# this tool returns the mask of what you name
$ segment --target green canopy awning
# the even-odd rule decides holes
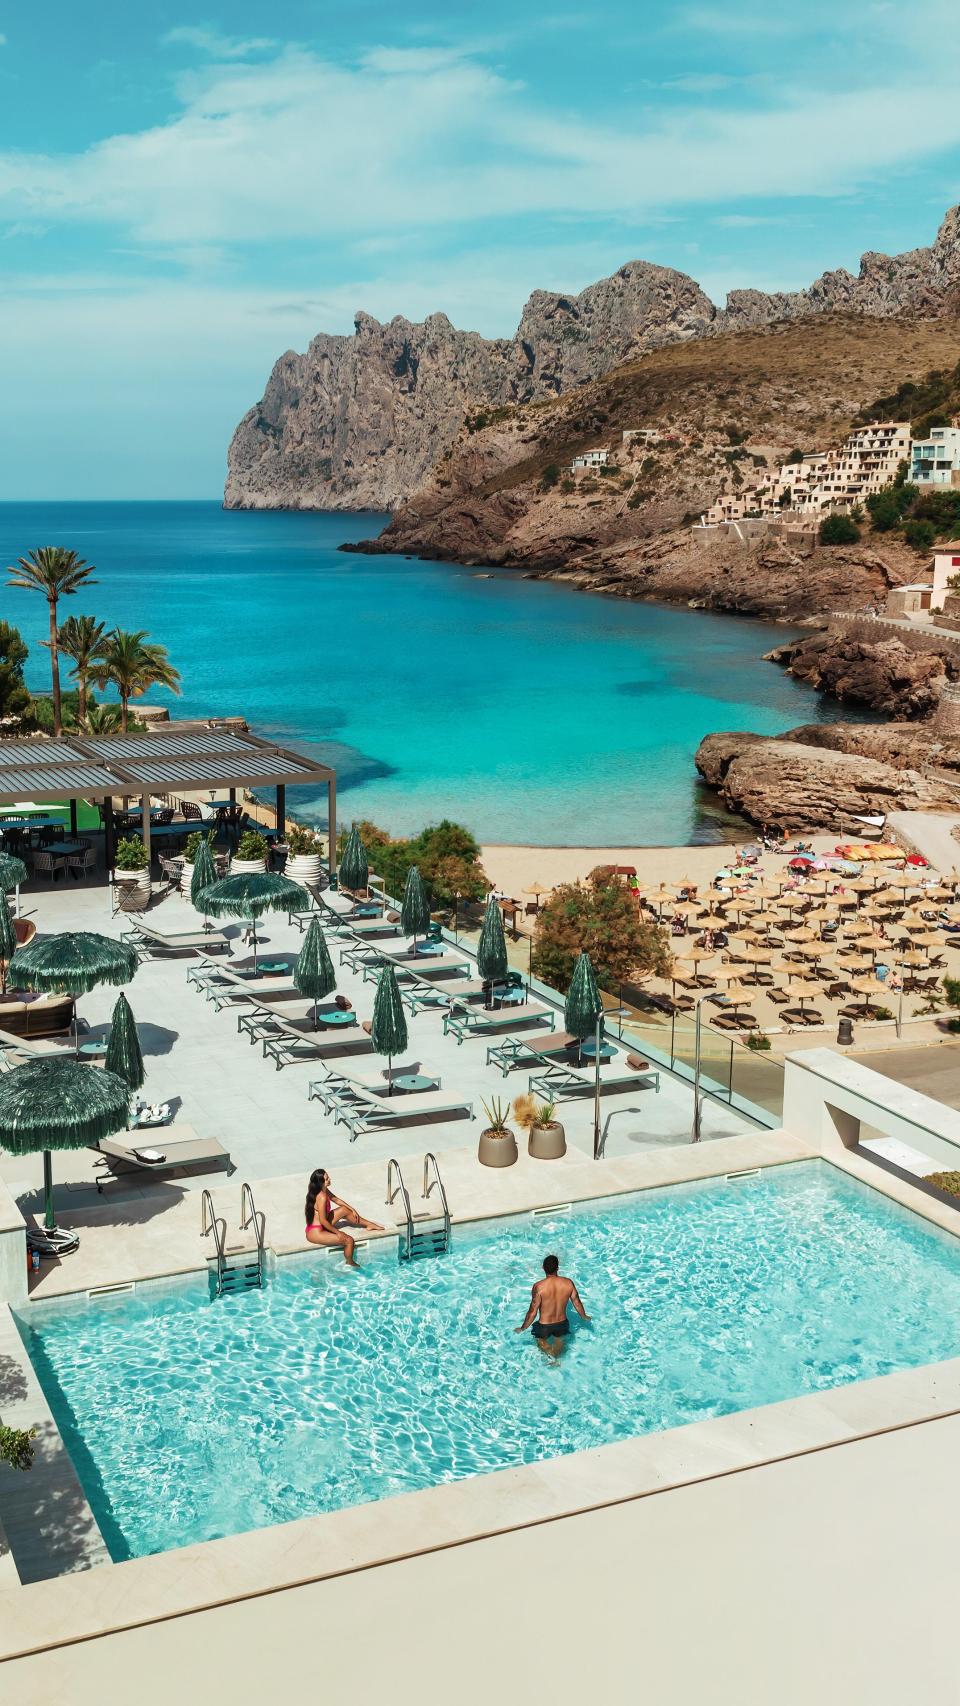
[[[392,1092],[392,1057],[403,1053],[407,1047],[408,1035],[407,1023],[394,967],[386,964],[379,974],[372,1015],[371,1040],[374,1051],[388,1057],[388,1083]]]
[[[565,1027],[568,1032],[582,1040],[594,1034],[598,1015],[602,1013],[602,1002],[590,956],[585,952],[581,952],[576,961],[570,986],[565,1000]]]
[[[430,922],[430,909],[418,867],[414,865],[408,870],[401,910],[401,920],[404,933],[414,938],[427,932]]]
[[[350,831],[338,869],[338,882],[340,887],[354,891],[366,889],[368,885],[369,869],[367,854],[355,824]]]
[[[314,1015],[315,1027],[318,1021],[317,1002],[335,991],[337,978],[322,929],[318,918],[314,917],[310,921],[304,942],[294,968],[293,980],[298,990],[315,1003]]]
[[[497,901],[492,894],[488,900],[478,942],[477,963],[481,977],[487,982],[498,982],[506,977],[508,970],[508,960],[502,913]]]
[[[16,952],[9,965],[8,978],[11,987],[46,993],[81,995],[102,984],[120,986],[130,981],[138,969],[138,956],[132,945],[94,932],[78,931],[37,937]]]
[[[106,1070],[120,1078],[131,1090],[137,1090],[143,1085],[145,1076],[143,1057],[134,1016],[125,995],[121,993],[114,1007],[105,1061]]]
[[[16,1155],[44,1153],[45,1226],[55,1231],[50,1151],[84,1148],[126,1127],[130,1095],[127,1085],[111,1072],[77,1062],[73,1057],[41,1057],[0,1076],[0,1147]]]

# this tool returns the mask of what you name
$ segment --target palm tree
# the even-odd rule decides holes
[[[77,712],[77,726],[82,730],[85,724],[87,715],[87,696],[89,680],[103,653],[105,624],[90,616],[85,615],[77,617],[70,616],[60,628],[58,634],[59,650],[72,660],[73,666],[71,673],[77,684],[78,697]]]
[[[51,655],[53,723],[54,736],[61,733],[62,723],[58,652],[58,602],[61,597],[76,593],[95,571],[94,566],[86,564],[75,551],[62,547],[39,547],[18,560],[16,567],[10,566],[8,585],[42,592],[47,599],[49,608],[49,647]]]
[[[124,631],[116,628],[105,639],[100,660],[94,667],[93,674],[98,686],[102,687],[109,683],[116,687],[121,701],[121,733],[128,731],[128,711],[130,698],[139,696],[155,685],[163,686],[179,694],[180,673],[169,663],[167,648],[147,640],[147,631]]]
[[[96,736],[105,736],[119,732],[121,720],[121,708],[117,704],[92,705],[87,713],[86,724],[86,733]]]

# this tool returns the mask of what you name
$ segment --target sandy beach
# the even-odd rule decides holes
[[[496,844],[482,846],[482,863],[494,886],[522,902],[524,895],[535,883],[548,889],[565,882],[583,879],[598,865],[608,864],[634,866],[641,884],[656,886],[663,882],[674,884],[688,877],[695,883],[709,883],[733,852],[734,844],[719,844],[673,847],[613,847],[609,848],[531,847]],[[802,836],[819,853],[832,853],[837,843],[837,835]],[[780,855],[767,855],[767,864],[780,864]]]

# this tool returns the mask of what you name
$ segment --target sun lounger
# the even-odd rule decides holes
[[[401,990],[401,999],[413,1016],[423,1008],[448,1008],[453,1004],[470,1002],[483,996],[488,986],[481,980],[471,979],[452,979],[435,985],[414,975],[411,968],[405,967]]]
[[[277,1070],[297,1062],[318,1061],[339,1056],[373,1052],[370,1034],[360,1026],[341,1027],[327,1031],[313,1029],[312,1017],[290,1024],[277,1022],[273,1031],[262,1035],[263,1057],[273,1059]]]
[[[506,1038],[489,1047],[486,1052],[486,1065],[496,1064],[505,1078],[516,1065],[527,1065],[542,1062],[550,1065],[552,1058],[564,1054],[576,1045],[577,1039],[573,1034],[562,1031],[538,1033],[519,1038]]]
[[[464,1114],[474,1120],[473,1103],[463,1098],[445,1098],[438,1090],[417,1094],[396,1094],[392,1097],[374,1094],[351,1080],[337,1092],[337,1087],[327,1081],[318,1081],[310,1086],[309,1098],[325,1101],[336,1122],[348,1126],[351,1143],[363,1132],[390,1129],[401,1123],[422,1123],[440,1115]]]
[[[360,968],[364,982],[376,982],[384,963],[393,963],[398,981],[401,985],[414,981],[420,983],[457,977],[466,978],[473,967],[470,961],[455,954],[417,957],[410,956],[409,961],[391,954],[363,964]]]
[[[546,1100],[556,1102],[578,1096],[594,1095],[596,1086],[596,1073],[592,1062],[588,1067],[580,1068],[556,1063],[530,1075],[528,1083],[529,1090]],[[659,1094],[660,1072],[646,1063],[636,1067],[630,1066],[626,1055],[617,1052],[612,1061],[600,1065],[600,1093],[621,1093],[629,1090],[645,1088],[652,1084],[655,1092]]]
[[[182,1168],[203,1168],[209,1171],[224,1164],[228,1171],[233,1171],[230,1154],[217,1139],[200,1139],[195,1136],[166,1139],[166,1131],[188,1131],[187,1127],[171,1128],[143,1136],[139,1144],[134,1144],[134,1133],[130,1132],[128,1144],[116,1138],[102,1139],[99,1144],[91,1146],[102,1168],[96,1179],[97,1189],[100,1194],[109,1177],[119,1178],[132,1173],[168,1175]],[[163,1156],[163,1160],[151,1161],[143,1157],[152,1150]]]
[[[179,931],[163,932],[139,918],[130,930],[122,933],[122,939],[133,944],[140,958],[147,958],[154,954],[187,952],[194,953],[208,953],[216,949],[231,951],[231,942],[222,930],[195,928]]]
[[[552,1030],[556,1026],[553,1010],[539,1003],[527,1002],[490,1009],[454,1008],[445,1014],[443,1024],[444,1034],[453,1034],[460,1045],[467,1036],[485,1034],[494,1030],[512,1029],[533,1022],[539,1022],[546,1025]]]

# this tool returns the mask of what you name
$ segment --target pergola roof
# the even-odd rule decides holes
[[[0,807],[30,800],[43,804],[68,797],[101,800],[109,797],[204,789],[218,784],[232,788],[277,785],[327,785],[336,773],[307,754],[246,731],[203,723],[166,724],[155,732],[99,737],[72,735],[55,738],[0,740]]]

